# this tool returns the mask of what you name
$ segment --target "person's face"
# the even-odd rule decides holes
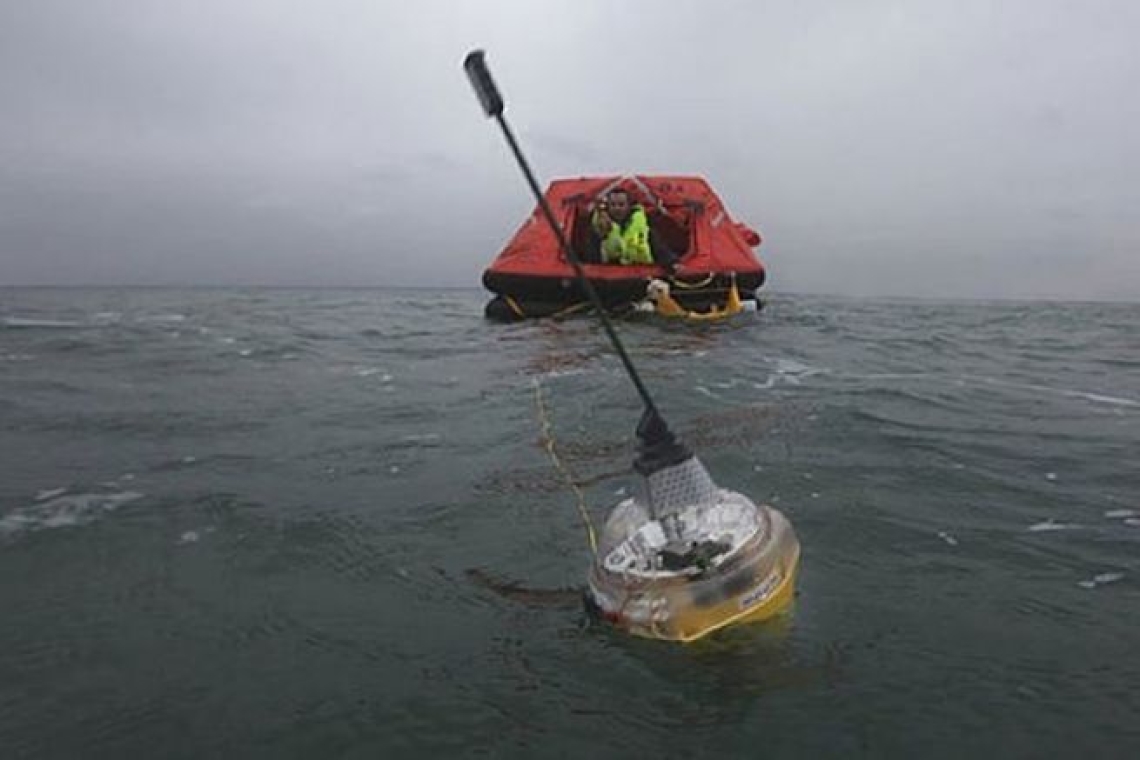
[[[614,193],[609,196],[608,203],[609,215],[615,221],[622,222],[630,215],[630,203],[628,195],[621,193]]]

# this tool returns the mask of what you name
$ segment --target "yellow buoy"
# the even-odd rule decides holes
[[[794,529],[781,512],[766,505],[757,505],[741,494],[716,486],[695,456],[677,465],[648,476],[647,499],[628,498],[613,509],[601,533],[597,553],[588,577],[588,595],[592,608],[616,626],[636,635],[688,643],[729,625],[767,620],[786,610],[793,598],[800,548]]]

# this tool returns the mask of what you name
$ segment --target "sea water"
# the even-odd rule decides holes
[[[590,553],[568,478],[579,484],[595,522],[638,485],[631,471],[638,398],[595,322],[588,319],[504,325],[483,321],[478,291],[132,290],[0,290],[0,757],[790,757],[1135,756],[1140,748],[1140,306],[1125,304],[887,301],[772,294],[765,309],[724,324],[691,326],[638,319],[618,326],[665,416],[722,485],[782,510],[804,546],[793,614],[772,624],[729,630],[690,647],[631,639],[587,618],[578,599]]]

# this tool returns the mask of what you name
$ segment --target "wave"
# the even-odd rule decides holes
[[[956,375],[922,372],[909,373],[839,374],[840,379],[868,381],[925,380],[942,383],[996,386],[1016,390],[1024,390],[1058,396],[1081,399],[1103,404],[1130,407],[1140,407],[1140,400],[1126,397],[1085,390],[1011,381],[987,376],[973,375]]]
[[[1009,381],[983,376],[972,376],[966,375],[959,378],[965,381],[1021,390],[1029,390],[1068,397],[1078,398],[1099,403],[1131,407],[1140,407],[1140,400],[1133,399],[1076,389],[1061,388]]]

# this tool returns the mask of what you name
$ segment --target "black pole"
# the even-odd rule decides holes
[[[509,126],[501,113],[495,116],[522,170],[531,189],[537,200],[548,223],[556,235],[560,246],[573,267],[580,283],[598,314],[604,329],[620,358],[647,409],[659,416],[656,406],[619,338],[605,309],[594,287],[586,276],[581,263],[558,223]]]
[[[581,263],[558,223],[518,143],[503,114],[505,104],[486,65],[484,51],[478,50],[469,53],[464,60],[464,67],[486,115],[496,119],[548,223],[555,235],[564,254],[573,267],[579,282],[596,311],[605,331],[646,408],[636,430],[642,445],[635,467],[645,475],[693,456],[684,445],[677,442],[660,413],[615,330],[600,298],[585,273]]]

